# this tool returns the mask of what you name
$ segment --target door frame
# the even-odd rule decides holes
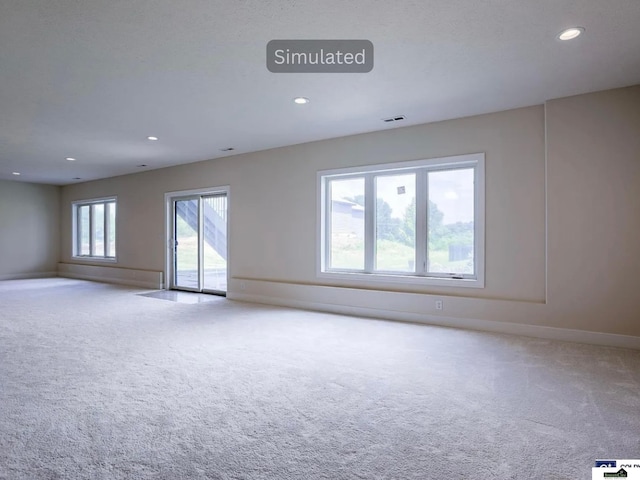
[[[226,195],[227,201],[227,267],[226,271],[227,279],[227,287],[229,284],[229,276],[230,243],[229,239],[230,235],[230,185],[178,191],[165,192],[164,196],[165,206],[165,265],[163,283],[163,289],[168,290],[173,289],[174,277],[173,250],[175,242],[173,226],[174,218],[174,211],[173,206],[175,200],[183,199],[186,197],[197,197],[209,195],[218,195],[222,194]]]

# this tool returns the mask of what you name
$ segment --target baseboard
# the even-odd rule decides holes
[[[58,276],[79,279],[124,285],[150,289],[163,289],[163,273],[158,271],[153,271],[130,269],[106,266],[58,263]]]
[[[469,318],[459,318],[428,314],[421,314],[355,306],[322,303],[318,302],[302,301],[289,298],[274,297],[236,292],[227,292],[227,298],[233,300],[295,308],[341,314],[399,321],[498,333],[517,335],[539,338],[621,348],[640,349],[640,337],[553,327],[511,323]]]
[[[10,274],[0,275],[0,281],[9,280],[31,279],[42,278],[49,278],[58,276],[58,271],[50,271],[48,272],[37,272],[14,274]]]

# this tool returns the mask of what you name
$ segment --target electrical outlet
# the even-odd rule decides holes
[[[443,301],[441,300],[436,300],[435,303],[436,310],[443,310]]]

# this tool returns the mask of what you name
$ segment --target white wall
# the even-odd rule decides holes
[[[55,275],[60,249],[59,215],[60,211],[60,187],[0,180],[0,279],[26,278],[47,275]]]
[[[340,309],[357,307],[364,311],[384,310],[383,316],[457,324],[470,321],[493,322],[506,327],[532,325],[640,336],[640,300],[633,297],[634,274],[638,269],[638,199],[640,194],[638,134],[639,87],[550,101],[547,105],[317,142],[65,187],[62,191],[62,261],[71,263],[70,201],[118,194],[118,267],[163,271],[166,251],[163,196],[165,192],[230,184],[230,297]],[[486,289],[361,284],[342,281],[319,281],[316,277],[316,171],[325,169],[473,153],[486,153]],[[437,320],[434,299],[445,298],[445,319]],[[593,200],[602,191],[607,192],[602,203],[594,206],[582,200]],[[596,266],[601,279],[583,279]]]

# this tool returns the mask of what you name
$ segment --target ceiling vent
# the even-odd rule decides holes
[[[399,115],[401,116],[397,116],[383,119],[384,122],[387,123],[395,122],[405,120],[406,117],[403,115]]]

